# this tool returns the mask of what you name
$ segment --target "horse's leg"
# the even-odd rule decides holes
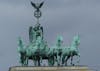
[[[25,66],[25,62],[22,58],[21,63],[22,64],[20,65]]]
[[[34,65],[36,66],[37,65],[37,61],[35,59],[34,61]]]
[[[64,53],[62,53],[62,63],[60,63],[64,66],[67,66],[67,62],[66,61],[70,58]]]
[[[28,57],[26,57],[26,61],[24,62],[26,62],[26,66],[28,66]]]
[[[78,58],[77,56],[78,60],[77,62],[79,65],[80,59],[80,54],[78,54]]]
[[[74,66],[73,61],[73,56],[71,56],[71,63],[69,63],[73,66]]]
[[[55,56],[53,56],[53,65],[51,66],[54,66],[55,62]]]
[[[62,54],[60,57],[60,63],[62,67]]]
[[[52,59],[52,66],[54,66],[54,61],[55,63],[54,58],[54,56]]]
[[[60,66],[60,58],[58,54],[57,55],[57,65]]]
[[[40,66],[40,59],[39,55],[37,59],[38,62],[38,66]]]
[[[20,62],[23,67],[24,65],[24,58],[22,54],[21,54],[20,58]]]
[[[65,61],[65,57],[66,56],[62,55],[62,65],[64,65]]]
[[[48,65],[51,66],[52,66],[52,59],[50,58],[48,58]]]
[[[55,65],[54,64],[54,60],[52,56],[50,59],[51,66]]]
[[[26,66],[26,58],[24,54],[24,60],[23,58],[24,66]]]
[[[40,56],[40,63],[42,63],[42,56]]]
[[[34,57],[34,61],[33,59],[34,63],[34,66],[37,66],[37,60],[35,55]]]
[[[22,60],[20,55],[19,63],[22,63]]]
[[[60,56],[60,66],[62,66],[62,53]]]
[[[32,58],[34,65],[35,67],[36,65],[36,61],[34,57],[32,57]]]
[[[53,67],[55,63],[56,61],[57,63],[57,58],[58,57],[54,56],[54,62]]]
[[[71,56],[67,56],[67,59],[65,61],[65,66],[67,66],[67,62],[70,57]]]
[[[39,59],[38,62],[38,66],[41,66],[40,61]]]
[[[50,66],[50,61],[48,57],[48,66]]]

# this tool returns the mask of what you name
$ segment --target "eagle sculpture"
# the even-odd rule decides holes
[[[38,12],[39,10],[43,5],[44,3],[44,1],[39,4],[39,3],[36,4],[31,1],[31,4]]]

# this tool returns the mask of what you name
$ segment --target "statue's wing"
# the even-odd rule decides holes
[[[31,5],[35,8],[37,9],[36,4],[31,1]]]
[[[40,2],[39,8],[41,8],[43,6],[44,2],[44,0],[41,4]]]
[[[33,27],[31,25],[29,28],[29,40],[31,44],[33,40]]]

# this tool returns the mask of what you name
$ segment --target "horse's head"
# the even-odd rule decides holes
[[[22,39],[21,38],[20,36],[18,39],[18,52],[20,53],[25,51]]]
[[[57,46],[61,46],[63,42],[63,37],[61,36],[57,36],[56,46],[57,44]]]
[[[75,35],[77,36],[74,36],[72,45],[77,46],[80,44],[80,39],[79,35]]]

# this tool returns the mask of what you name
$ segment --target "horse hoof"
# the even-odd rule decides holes
[[[72,64],[72,66],[75,66],[75,64]]]

